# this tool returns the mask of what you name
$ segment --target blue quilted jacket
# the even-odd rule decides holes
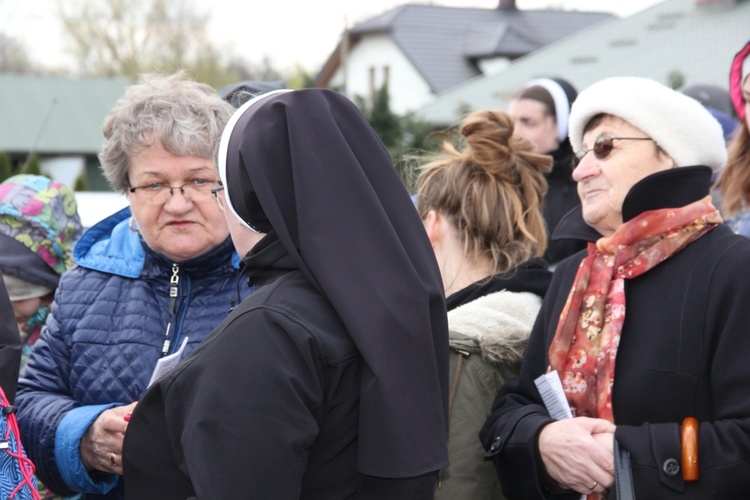
[[[151,250],[128,226],[131,211],[127,207],[89,229],[78,242],[74,251],[76,266],[62,276],[46,326],[29,359],[25,378],[21,379],[16,401],[25,449],[36,465],[37,475],[48,488],[60,494],[85,493],[87,498],[123,498],[120,476],[102,473],[87,474],[81,461],[79,450],[81,438],[101,412],[111,407],[139,400],[146,388],[157,360],[162,356],[167,326],[171,321],[169,353],[174,352],[187,336],[189,340],[184,355],[192,351],[250,290],[243,282],[240,287],[239,260],[229,239],[205,255],[178,265]],[[175,275],[177,279],[178,295],[172,307],[169,284]]]

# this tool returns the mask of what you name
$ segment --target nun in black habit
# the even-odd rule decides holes
[[[234,242],[255,289],[179,367],[152,386],[135,409],[126,434],[123,455],[126,498],[137,499],[231,498],[286,499],[431,499],[437,471],[447,465],[446,426],[448,346],[446,313],[439,269],[423,227],[409,197],[392,166],[387,151],[355,106],[345,96],[323,89],[273,91],[250,100],[235,113],[222,136],[218,162],[222,185],[215,194],[224,211]]]

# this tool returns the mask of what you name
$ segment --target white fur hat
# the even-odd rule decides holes
[[[575,151],[581,150],[583,129],[595,115],[602,113],[613,115],[622,119],[641,130],[655,141],[674,161],[678,167],[697,165],[707,165],[717,172],[727,161],[726,145],[720,124],[698,101],[649,79],[636,77],[612,77],[597,82],[580,93],[573,104],[570,115],[569,134],[571,145]]]

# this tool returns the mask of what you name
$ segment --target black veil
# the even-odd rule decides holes
[[[295,263],[335,308],[366,362],[361,381],[358,470],[362,473],[382,477],[411,477],[447,467],[447,429],[448,343],[446,309],[440,273],[426,233],[409,196],[392,165],[387,150],[353,103],[341,94],[325,89],[268,92],[242,106],[234,115],[222,137],[218,163],[231,211],[246,225],[270,234],[266,238],[278,238]]]

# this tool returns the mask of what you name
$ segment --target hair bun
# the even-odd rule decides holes
[[[483,110],[472,113],[468,116],[461,127],[460,132],[464,136],[467,147],[465,154],[475,163],[487,171],[496,175],[504,173],[513,176],[518,157],[525,157],[529,154],[532,154],[533,146],[530,141],[519,135],[514,133],[515,123],[512,117],[507,113],[496,110]],[[530,162],[536,166],[540,162]],[[540,166],[544,171],[544,163]]]
[[[492,263],[493,274],[506,272],[534,256],[541,256],[546,248],[546,228],[542,214],[542,201],[548,186],[542,172],[549,170],[553,161],[550,156],[533,153],[531,142],[514,133],[515,122],[507,113],[497,110],[483,110],[472,113],[461,123],[460,132],[464,139],[464,148],[457,148],[447,142],[443,144],[443,154],[421,168],[417,198],[420,215],[424,220],[430,210],[438,211],[451,222],[467,254],[485,255]]]

